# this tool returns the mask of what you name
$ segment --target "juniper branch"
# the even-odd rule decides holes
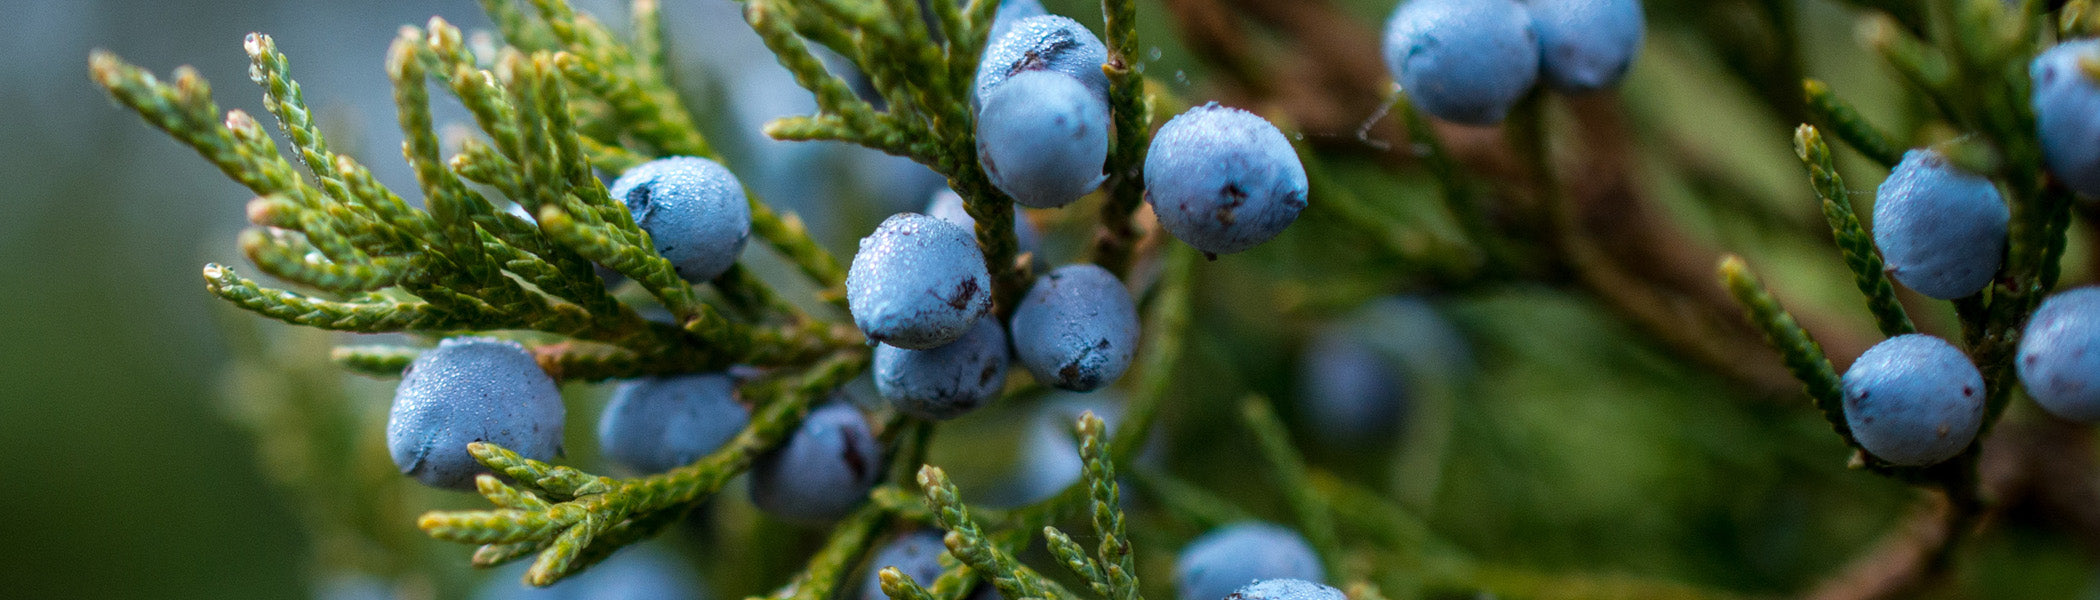
[[[434,538],[464,543],[506,545],[524,542],[549,542],[525,577],[530,584],[544,587],[574,572],[578,557],[595,543],[612,541],[598,536],[619,523],[655,517],[666,511],[680,513],[717,491],[730,478],[748,468],[752,460],[797,425],[810,403],[865,368],[866,354],[847,351],[802,372],[774,398],[759,408],[750,425],[725,447],[689,465],[664,473],[636,479],[614,480],[518,457],[515,453],[488,443],[470,444],[469,450],[484,464],[516,480],[529,490],[564,500],[537,511],[501,508],[494,510],[426,513],[417,525]]]

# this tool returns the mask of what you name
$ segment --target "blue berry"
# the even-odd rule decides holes
[[[924,529],[910,532],[895,538],[875,552],[869,563],[860,596],[862,600],[888,600],[888,596],[880,589],[879,572],[886,567],[894,567],[922,586],[930,589],[935,581],[943,571],[939,563],[939,557],[947,552],[942,533],[937,530]]]
[[[1109,139],[1109,112],[1104,97],[1089,91],[1079,80],[1055,71],[1036,70],[1015,74],[986,95],[977,122],[977,157],[993,184],[1022,205],[1041,209],[1063,206],[1095,190],[1105,179],[1104,169]]]
[[[835,403],[813,410],[783,444],[755,460],[750,471],[750,489],[753,502],[760,510],[783,520],[806,523],[829,522],[847,514],[865,500],[878,475],[880,457],[875,438],[861,413],[850,404]]]
[[[1982,420],[1984,386],[1980,373],[1963,353],[1939,338],[1923,334],[1906,334],[1883,340],[1858,358],[1843,376],[1845,418],[1854,437],[1866,451],[1894,465],[1917,466],[1935,464],[1961,453],[1977,435]]]
[[[707,281],[719,276],[735,264],[752,230],[750,210],[743,188],[734,175],[714,161],[693,157],[670,157],[651,161],[624,172],[610,188],[611,197],[623,201],[637,224],[650,235],[657,252],[672,263],[679,275],[689,281]]]
[[[974,232],[975,220],[967,212],[963,199],[955,192],[946,188],[934,194],[926,209],[926,214],[954,223]],[[1024,252],[1034,252],[1039,249],[1041,234],[1033,222],[1029,221],[1020,207],[1015,206],[1014,230],[1019,249]]]
[[[2100,82],[2080,65],[2084,61],[2100,61],[2100,39],[2082,39],[2061,43],[2040,54],[2030,64],[2030,74],[2033,80],[2032,103],[2045,159],[2052,173],[2069,187],[2085,195],[2100,196]]]
[[[1300,358],[1297,406],[1309,429],[1320,433],[1319,438],[1345,446],[1354,446],[1389,439],[1398,431],[1408,396],[1400,366],[1366,341],[1354,328],[1325,327],[1315,336]],[[1407,335],[1411,332],[1372,331],[1365,335]]]
[[[1873,212],[1873,237],[1886,262],[1888,273],[1909,288],[1934,298],[1949,300],[1973,295],[1990,283],[2002,260],[2008,233],[2009,211],[1991,181],[1955,168],[1941,154],[1925,148],[1908,151],[1879,188]]]
[[[387,429],[387,441],[392,458],[402,472],[429,486],[472,491],[476,475],[489,471],[466,450],[469,442],[492,442],[532,460],[551,460],[562,452],[565,409],[555,382],[540,368],[530,353],[517,343],[485,338],[450,338],[420,356],[405,370],[394,397]]]
[[[1003,0],[999,6],[987,39],[987,44],[1001,39],[1012,29],[1013,25],[1023,19],[1049,14],[1038,0]]]
[[[942,346],[925,350],[909,350],[883,344],[877,346],[873,354],[873,379],[879,394],[901,412],[925,419],[946,420],[971,411],[998,394],[1004,386],[1006,370],[1010,360],[1006,334],[995,317],[987,317],[979,320],[962,338]]]
[[[1170,120],[1153,136],[1144,169],[1146,196],[1163,226],[1177,238],[1212,255],[1239,252],[1273,238],[1294,221],[1307,202],[1308,179],[1300,160],[1284,135],[1268,121],[1251,113],[1212,102],[1192,109]]]
[[[1441,119],[1464,124],[1489,125],[1501,122],[1512,107],[1535,85],[1539,73],[1540,45],[1527,9],[1513,0],[1408,0],[1400,5],[1388,23],[1384,41],[1384,56],[1387,66],[1418,109]]]
[[[1193,540],[1181,551],[1175,566],[1178,597],[1182,600],[1219,600],[1254,581],[1283,578],[1322,582],[1326,576],[1318,557],[1303,537],[1293,530],[1265,522],[1241,522],[1214,529]]]
[[[749,409],[738,401],[735,381],[725,374],[695,374],[669,377],[655,377],[622,383],[613,393],[598,423],[598,437],[602,453],[609,459],[625,467],[641,473],[662,472],[691,463],[723,446],[745,428],[749,421]]]
[[[1103,420],[1107,430],[1112,432],[1120,419],[1122,400],[1111,391],[1088,394],[1058,393],[1044,400],[1030,418],[1021,448],[1015,477],[1011,482],[1012,501],[1015,506],[1030,504],[1052,497],[1082,478],[1084,466],[1074,434],[1074,425],[1082,414],[1090,411]]]
[[[1129,367],[1140,332],[1135,304],[1120,280],[1103,268],[1086,263],[1063,266],[1039,278],[1016,308],[1011,321],[1011,332],[1018,360],[1041,382],[1072,391],[1090,391],[1110,384]]]
[[[2017,368],[2020,379],[2031,397],[2050,413],[2062,418],[2084,422],[2100,421],[2100,287],[2083,287],[2050,296],[2029,319],[2019,345]]]
[[[1271,579],[1252,583],[1240,588],[1225,597],[1221,600],[1346,600],[1346,595],[1338,589],[1322,584],[1296,579]]]
[[[973,101],[979,107],[989,102],[988,94],[1010,77],[1029,71],[1047,70],[1066,74],[1078,80],[1095,96],[1105,100],[1109,82],[1102,68],[1108,59],[1106,46],[1090,31],[1072,19],[1057,15],[1041,15],[1016,20],[1001,36],[989,40],[975,75]]]
[[[850,267],[846,284],[849,308],[856,325],[870,340],[908,349],[931,349],[957,340],[991,309],[990,279],[985,260],[972,232],[952,223],[918,213],[900,213],[887,218],[872,234],[862,239]]]
[[[1530,0],[1527,4],[1540,45],[1543,76],[1549,85],[1566,92],[1587,92],[1615,86],[1623,78],[1641,47],[1645,28],[1642,8],[1638,0]]]
[[[474,596],[478,600],[701,600],[709,597],[704,585],[693,574],[693,569],[677,557],[652,545],[640,545],[621,549],[600,563],[543,588],[537,588],[524,584],[521,579],[532,561],[523,561],[492,576]]]

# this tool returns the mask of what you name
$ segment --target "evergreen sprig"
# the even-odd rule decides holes
[[[528,584],[545,586],[590,564],[621,545],[599,537],[657,525],[656,520],[671,518],[710,496],[795,427],[812,402],[823,397],[866,366],[866,354],[851,351],[829,359],[781,386],[745,386],[744,395],[760,402],[750,425],[721,449],[689,465],[647,477],[617,480],[520,457],[515,453],[489,443],[470,444],[470,451],[484,464],[516,482],[511,485],[486,474],[476,480],[481,493],[499,508],[493,510],[426,513],[417,525],[434,538],[482,546],[476,553],[476,564],[492,565],[537,551],[538,557],[525,577]]]

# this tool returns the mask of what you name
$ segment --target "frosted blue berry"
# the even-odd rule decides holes
[[[1057,15],[1042,15],[1018,19],[999,37],[989,39],[975,76],[973,101],[978,107],[987,104],[990,92],[1011,77],[1023,72],[1045,70],[1062,73],[1077,79],[1095,96],[1105,100],[1109,82],[1102,67],[1107,61],[1107,47],[1090,31],[1072,19]]]
[[[939,563],[939,557],[947,552],[942,533],[936,530],[925,529],[910,532],[895,538],[876,551],[868,564],[860,596],[862,600],[889,600],[888,596],[880,589],[879,572],[886,567],[894,567],[922,586],[930,588],[943,571]]]
[[[1407,400],[1407,390],[1400,366],[1350,327],[1326,327],[1315,335],[1300,358],[1297,408],[1309,429],[1340,445],[1353,446],[1389,439],[1398,431]],[[1411,332],[1376,331],[1366,335],[1394,336],[1407,335]]]
[[[761,511],[783,520],[806,523],[824,523],[843,517],[865,500],[878,475],[879,452],[875,438],[861,413],[850,404],[835,403],[813,410],[783,444],[756,459],[750,471],[750,491],[753,502]]]
[[[976,408],[997,395],[1004,386],[1009,354],[1006,335],[996,318],[988,317],[979,320],[962,338],[948,344],[927,350],[911,350],[880,343],[873,352],[873,379],[879,394],[899,411],[920,418],[942,420],[959,416]]]
[[[2017,368],[2020,379],[2031,397],[2050,413],[2062,418],[2084,422],[2100,421],[2100,287],[2083,287],[2053,295],[2043,301],[2026,326],[2019,345]]]
[[[1400,5],[1388,23],[1384,41],[1384,57],[1388,68],[1417,108],[1440,119],[1470,125],[1489,125],[1501,122],[1509,111],[1537,82],[1541,49],[1527,9],[1513,0],[1407,0]]]
[[[967,212],[963,199],[955,191],[944,189],[933,195],[926,209],[926,214],[954,223],[974,232],[975,220]],[[1028,220],[1020,206],[1015,206],[1014,229],[1018,248],[1024,252],[1034,252],[1039,249],[1041,233],[1034,223]]]
[[[1963,353],[1941,339],[1923,334],[1905,334],[1881,341],[1859,357],[1843,376],[1845,421],[1856,439],[1867,452],[1894,465],[1921,466],[1937,463],[1959,454],[1974,440],[1982,422],[1984,386],[1980,373]]]
[[[1089,91],[1076,79],[1058,72],[1037,70],[1016,74],[986,95],[977,123],[977,157],[994,185],[1022,205],[1041,209],[1063,206],[1095,190],[1105,179],[1104,167],[1109,141],[1109,112],[1104,97]]]
[[[919,213],[900,213],[887,218],[873,233],[861,240],[850,267],[846,284],[849,309],[857,326],[870,340],[908,349],[931,349],[957,340],[991,308],[990,279],[985,260],[972,232],[955,224]]]
[[[1049,14],[1038,0],[1005,0],[1000,3],[987,39],[987,44],[1001,39],[1012,29],[1013,25],[1023,19]]]
[[[1955,168],[1941,154],[1928,149],[1910,150],[1879,187],[1873,212],[1872,235],[1892,277],[1914,290],[1934,298],[1950,300],[1975,294],[1990,283],[2002,260],[2008,233],[2009,211],[1990,180]]]
[[[1042,383],[1073,391],[1090,391],[1110,384],[1129,367],[1140,331],[1134,302],[1120,280],[1103,268],[1084,263],[1063,266],[1039,278],[1016,308],[1009,327],[1018,360]]]
[[[1529,0],[1527,4],[1540,45],[1542,73],[1546,82],[1557,89],[1570,92],[1589,92],[1617,85],[1629,69],[1642,44],[1645,26],[1641,5],[1638,0]]]
[[[1264,522],[1240,522],[1215,529],[1191,541],[1180,553],[1175,568],[1178,596],[1182,600],[1218,600],[1255,581],[1284,578],[1318,582],[1326,578],[1318,557],[1302,536],[1290,529]]]
[[[654,160],[629,169],[616,179],[609,191],[613,198],[624,202],[636,223],[651,236],[656,252],[670,261],[681,278],[695,282],[711,280],[727,271],[736,262],[751,232],[750,211],[742,185],[727,169],[708,159],[693,157],[670,157]]]
[[[544,588],[531,587],[520,580],[533,561],[523,561],[493,574],[474,596],[477,600],[702,600],[710,597],[701,581],[693,575],[694,569],[675,556],[652,545],[639,545],[620,549],[602,562]]]
[[[1296,579],[1279,578],[1255,582],[1240,588],[1225,596],[1221,600],[1346,600],[1346,595],[1338,589],[1322,584]]]
[[[666,377],[656,377],[621,383],[613,393],[598,423],[598,437],[602,454],[622,466],[640,473],[658,473],[688,464],[719,449],[743,430],[749,421],[749,409],[738,401],[735,381],[725,374],[697,374]]]
[[[394,398],[387,428],[387,441],[392,459],[403,473],[433,487],[473,491],[475,476],[489,471],[466,450],[469,442],[492,442],[533,460],[550,460],[561,453],[565,411],[556,383],[540,368],[530,353],[516,343],[486,338],[451,338],[419,356],[404,372]]]
[[[1213,103],[1191,109],[1167,122],[1154,136],[1143,167],[1147,198],[1162,225],[1177,238],[1211,255],[1239,252],[1273,238],[1294,221],[1308,201],[1308,179],[1302,164],[1286,137],[1268,121],[1249,112]]]
[[[2089,196],[2100,196],[2100,83],[2080,64],[2085,61],[2100,61],[2100,39],[2082,39],[2061,43],[2040,54],[2030,64],[2030,74],[2033,80],[2032,101],[2045,160],[2054,176],[2076,191]]]

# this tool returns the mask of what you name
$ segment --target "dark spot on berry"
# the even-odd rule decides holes
[[[652,188],[648,185],[638,185],[626,194],[625,202],[633,217],[638,221],[647,220],[654,208],[652,200]]]
[[[1104,338],[1098,340],[1094,346],[1094,349],[1098,351],[1107,351],[1112,345],[1110,341]]]
[[[1962,395],[1965,397],[1969,397],[1973,396],[1974,392],[1973,388],[1969,386],[1964,386],[1962,389]]]
[[[1080,375],[1080,367],[1077,361],[1065,363],[1058,371],[1059,379],[1067,382],[1077,380]]]
[[[853,474],[856,481],[867,480],[871,466],[867,458],[861,454],[857,446],[849,441],[844,445],[841,457]]]
[[[990,384],[998,370],[996,365],[991,365],[987,364],[981,372],[979,384],[981,386]]]
[[[1875,419],[1870,416],[1868,417],[1863,417],[1861,421],[1865,424],[1872,424]]]
[[[947,304],[958,310],[964,310],[981,290],[975,278],[965,278],[957,284],[952,297],[947,300]]]

